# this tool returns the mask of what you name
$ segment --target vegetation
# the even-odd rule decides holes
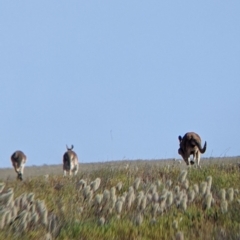
[[[240,204],[239,186],[240,178],[238,163],[214,164],[203,165],[201,169],[193,168],[187,168],[184,163],[180,164],[170,161],[166,164],[162,164],[160,160],[153,162],[140,162],[118,163],[117,167],[107,164],[100,168],[85,172],[81,171],[76,177],[64,178],[60,175],[45,175],[28,177],[22,182],[14,180],[5,180],[0,183],[0,239],[96,239],[100,240],[111,239],[232,239],[240,239],[240,216],[239,212]]]

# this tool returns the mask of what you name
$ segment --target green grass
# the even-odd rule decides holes
[[[14,181],[16,180],[5,181],[5,193],[9,187],[14,189],[14,199],[24,193],[35,193],[35,199],[44,200],[45,204],[50,215],[53,214],[57,217],[57,225],[59,229],[54,237],[61,240],[70,239],[137,239],[141,240],[154,239],[175,239],[176,233],[180,230],[184,235],[184,239],[240,239],[240,218],[239,209],[240,207],[238,191],[240,180],[240,173],[237,163],[227,163],[224,165],[216,163],[202,166],[202,169],[188,169],[184,166],[170,163],[170,166],[165,165],[161,166],[158,162],[139,164],[135,162],[130,165],[130,168],[126,169],[120,164],[116,169],[110,166],[103,167],[86,172],[81,171],[77,176],[70,179],[57,175],[50,174],[47,180],[43,176],[29,177],[22,182]],[[166,187],[165,183],[171,179],[172,184],[168,191],[174,192],[175,187],[179,186],[182,192],[187,194],[188,190],[183,188],[178,178],[183,168],[188,170],[187,178],[189,182],[189,189],[192,189],[194,183],[200,185],[208,176],[212,176],[212,180],[211,193],[214,200],[209,210],[204,207],[205,197],[198,194],[192,203],[187,202],[187,210],[185,211],[174,203],[162,211],[158,211],[153,220],[152,208],[153,204],[149,197],[146,208],[142,210],[137,209],[137,195],[141,190],[147,196],[150,186],[160,180],[162,185],[157,187],[157,191],[159,196]],[[117,197],[123,196],[127,192],[137,177],[141,179],[139,189],[134,191],[136,197],[129,210],[124,202],[120,216],[117,215],[115,207],[111,210],[107,209],[100,211],[94,204],[95,196],[116,186],[118,182],[122,182],[123,186],[121,190],[116,192]],[[43,239],[44,235],[50,230],[39,223],[35,224],[29,223],[26,230],[18,233],[13,227],[8,224],[0,231],[0,239]],[[93,193],[93,197],[91,201],[84,199],[83,194],[83,190],[76,189],[77,184],[82,178],[89,184],[98,177],[101,179],[101,184],[97,191]],[[228,210],[224,215],[221,210],[221,200],[219,196],[219,191],[224,188],[226,191],[230,188],[235,189],[234,199],[232,202],[228,201]],[[136,224],[136,216],[141,212],[143,219],[141,225]],[[174,220],[179,224],[177,230],[173,225]],[[105,220],[104,224],[99,224],[102,216]],[[18,213],[22,212],[21,208]]]

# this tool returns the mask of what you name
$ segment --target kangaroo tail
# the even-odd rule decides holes
[[[202,149],[200,142],[196,141],[196,145],[197,145],[199,150],[202,154],[205,153],[207,147],[207,143],[205,140],[205,143]]]

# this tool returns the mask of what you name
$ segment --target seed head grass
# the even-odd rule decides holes
[[[107,239],[211,239],[238,239],[240,218],[239,212],[240,198],[238,191],[240,178],[239,168],[233,164],[210,164],[198,169],[193,168],[189,169],[176,164],[163,166],[158,161],[146,163],[137,162],[127,163],[129,168],[109,166],[97,168],[85,172],[80,170],[77,176],[70,178],[63,178],[60,170],[58,174],[50,174],[46,172],[41,176],[26,177],[23,182],[0,179],[0,239],[63,239],[96,239],[100,240]],[[47,174],[48,178],[43,177]]]

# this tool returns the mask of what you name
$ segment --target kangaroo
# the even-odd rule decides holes
[[[67,173],[71,176],[73,172],[75,176],[76,175],[78,171],[79,166],[77,154],[72,150],[74,146],[72,144],[71,148],[67,148],[69,147],[66,144],[67,150],[63,156],[63,174],[65,177]]]
[[[27,160],[27,158],[25,154],[21,151],[15,151],[11,156],[11,161],[14,168],[17,174],[17,179],[22,181],[23,179],[23,173],[25,164]]]
[[[199,166],[201,154],[205,153],[207,147],[207,143],[206,140],[202,149],[201,144],[201,140],[200,136],[196,133],[192,132],[187,132],[183,137],[183,139],[180,135],[178,138],[180,143],[180,149],[179,147],[178,152],[182,157],[184,161],[185,161],[188,166],[190,164],[193,165],[197,159],[197,166]],[[190,155],[193,155],[193,158],[190,162]]]

